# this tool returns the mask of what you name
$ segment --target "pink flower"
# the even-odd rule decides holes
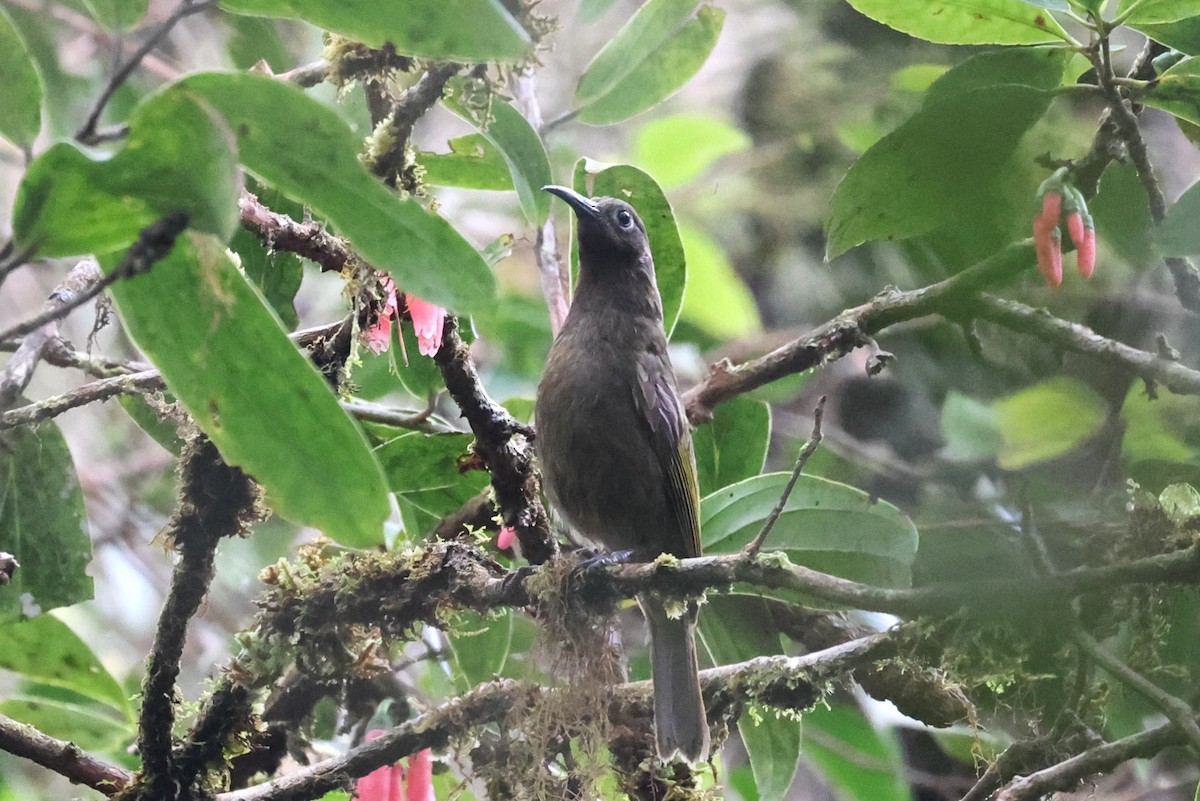
[[[443,329],[447,310],[441,307],[423,300],[410,293],[406,295],[408,312],[411,318],[421,354],[430,357],[435,356],[442,344]]]
[[[430,749],[423,749],[409,757],[408,762],[405,801],[436,801],[432,781],[432,761],[430,757]]]
[[[355,795],[359,801],[436,801],[432,781],[432,762],[430,749],[424,749],[408,757],[407,772],[399,763],[389,766],[384,766],[357,780],[355,786]],[[365,737],[368,742],[385,734],[385,730],[370,730]]]
[[[384,352],[389,348],[391,340],[391,325],[398,312],[398,304],[395,285],[390,277],[381,276],[381,282],[387,294],[383,307],[377,317],[375,323],[366,330],[365,337],[367,347],[373,352],[377,354]]]
[[[390,766],[382,766],[369,774],[358,779],[355,785],[355,794],[360,801],[404,801],[403,788],[404,770],[398,763]],[[384,734],[385,730],[370,730],[366,736],[367,741],[373,740]]]
[[[516,540],[516,534],[515,529],[511,526],[502,526],[496,541],[497,548],[501,550],[507,550],[513,547]]]
[[[1033,238],[1039,269],[1049,286],[1058,287],[1062,282],[1062,266],[1061,235],[1058,227],[1062,204],[1062,195],[1055,190],[1045,191],[1041,212],[1033,221]]]

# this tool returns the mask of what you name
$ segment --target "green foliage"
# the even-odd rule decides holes
[[[926,0],[849,0],[852,6],[865,15],[915,37],[946,44],[996,44],[1019,45],[1045,43],[1068,37],[1055,18],[1045,10],[1022,0],[949,0],[930,2]]]
[[[64,623],[52,615],[44,614],[33,619],[0,628],[0,669],[19,675],[25,680],[72,691],[81,697],[106,705],[131,721],[133,714],[127,694],[87,645]]]
[[[146,13],[148,5],[148,0],[83,0],[84,4],[95,19],[108,30],[117,31],[129,29],[141,19]]]
[[[426,58],[471,61],[517,61],[526,56],[530,43],[529,35],[497,0],[390,0],[385,9],[373,0],[222,0],[222,8],[233,13],[304,20],[319,27],[377,48],[389,43],[399,52]]]
[[[0,135],[21,147],[30,147],[41,128],[41,105],[43,93],[42,81],[20,34],[4,9],[0,6],[0,73],[5,76],[6,88],[0,100]]]
[[[1059,457],[1071,451],[1099,429],[1105,418],[1105,403],[1086,386],[1072,379],[1061,377],[1048,380],[994,402],[992,409],[1003,443],[997,461],[1002,468],[1015,470]]]
[[[639,129],[634,147],[638,166],[655,176],[662,187],[671,188],[685,184],[701,176],[718,160],[731,154],[743,151],[750,146],[750,140],[744,131],[717,117],[695,114],[677,114],[651,120]]]
[[[850,168],[831,200],[827,231],[827,260],[867,240],[910,238],[944,226],[966,225],[990,194],[1000,193],[1000,186],[1009,176],[1008,161],[1022,136],[1047,110],[1051,97],[1049,90],[1059,85],[1065,63],[1066,52],[1047,48],[1015,48],[977,56],[947,72],[930,86],[921,109],[902,125],[875,144]]]
[[[326,381],[289,341],[261,297],[212,238],[187,234],[148,275],[115,284],[113,290],[127,331],[160,368],[167,384],[230,463],[243,468],[266,488],[268,505],[292,521],[319,527],[338,542],[361,547],[382,542],[382,524],[389,512],[383,476],[361,432],[340,408]],[[323,478],[314,482],[314,469],[319,469]]]
[[[852,487],[815,476],[801,474],[768,539],[768,548],[786,553],[793,561],[844,577],[889,586],[904,586],[910,582],[909,570],[917,550],[917,532],[912,522],[891,504],[876,500]],[[705,552],[730,553],[744,547],[760,530],[777,503],[790,475],[783,473],[768,473],[727,486],[703,499],[701,509],[701,533]]]
[[[755,300],[750,290],[736,272],[718,243],[712,240],[698,228],[684,223],[679,225],[679,233],[687,266],[687,289],[679,319],[694,325],[715,337],[724,338],[750,337],[761,329],[761,322]]]
[[[806,759],[818,767],[822,776],[838,793],[839,797],[852,801],[909,801],[913,796],[905,777],[905,770],[899,741],[894,731],[877,731],[858,708],[839,704],[812,710],[804,716],[805,729],[802,746]]]
[[[720,405],[714,411],[713,419],[707,424],[696,429],[693,436],[697,465],[697,474],[701,495],[707,495],[723,487],[758,475],[762,472],[770,439],[770,410],[766,404],[749,398],[741,397]]]
[[[0,623],[6,623],[92,598],[93,581],[85,572],[92,555],[82,495],[65,441],[55,425],[45,425],[36,430],[18,429],[5,433],[0,443],[0,551],[14,555],[20,565],[8,584],[0,587]]]
[[[109,159],[96,160],[74,145],[65,142],[54,145],[31,164],[19,186],[13,220],[16,245],[46,256],[110,253],[135,241],[140,230],[159,218],[174,211],[187,213],[190,227],[228,239],[237,223],[237,193],[242,183],[229,127],[201,98],[176,86],[159,92],[140,105],[130,120],[130,135],[123,148]]]

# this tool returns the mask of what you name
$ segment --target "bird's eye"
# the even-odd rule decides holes
[[[626,210],[622,209],[617,212],[616,219],[619,226],[624,229],[630,229],[633,225],[633,216]]]

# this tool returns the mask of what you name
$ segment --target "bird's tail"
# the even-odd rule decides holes
[[[698,663],[694,636],[695,606],[678,619],[670,619],[660,601],[649,597],[641,597],[641,603],[650,629],[653,679],[654,713],[657,751],[660,759],[667,760],[678,754],[693,762],[708,759],[710,737],[698,674]]]

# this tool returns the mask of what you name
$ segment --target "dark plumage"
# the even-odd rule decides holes
[[[579,534],[614,551],[632,551],[634,560],[649,561],[664,552],[681,557],[699,556],[698,491],[690,432],[667,351],[661,303],[645,226],[629,204],[614,198],[588,199],[565,187],[545,187],[568,203],[578,216],[580,280],[569,314],[551,349],[536,401],[537,451],[542,467],[543,485],[553,506]],[[648,595],[638,598],[651,630],[656,739],[659,755],[667,759],[678,753],[693,761],[707,757],[709,734],[698,681],[694,631],[697,609],[692,604],[681,618],[670,619],[660,599]]]

